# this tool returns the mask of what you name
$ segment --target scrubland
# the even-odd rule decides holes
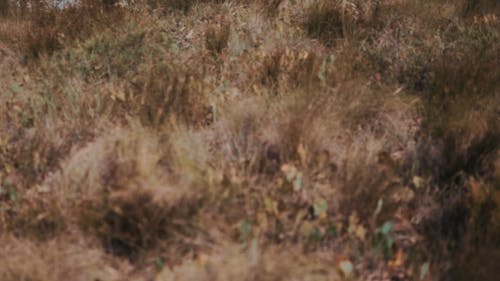
[[[163,0],[111,1],[85,0],[61,10],[37,0],[21,1],[19,5],[1,0],[0,9],[0,281],[112,280],[498,280],[500,253],[500,3],[495,0],[259,0]]]

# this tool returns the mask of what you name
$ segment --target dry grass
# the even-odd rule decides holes
[[[496,280],[500,230],[499,151],[499,9],[495,1],[276,1],[164,1],[126,1],[120,5],[99,1],[83,1],[84,5],[58,10],[38,3],[15,9],[0,2],[0,241],[0,280],[9,280],[342,280]]]
[[[0,259],[2,266],[0,273],[2,280],[10,281],[19,280],[99,280],[123,280],[123,275],[121,272],[128,270],[126,263],[120,261],[113,257],[107,255],[100,250],[75,239],[73,240],[63,238],[42,243],[40,243],[25,239],[21,239],[10,236],[5,236],[0,239],[4,245]]]

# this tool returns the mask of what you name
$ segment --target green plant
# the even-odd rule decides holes
[[[374,239],[374,244],[382,253],[385,259],[388,260],[392,258],[394,254],[394,239],[392,233],[394,226],[394,222],[390,221],[387,221],[380,227],[376,229]]]

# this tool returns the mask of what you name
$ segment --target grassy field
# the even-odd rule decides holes
[[[15,1],[0,0],[0,281],[28,281],[305,280],[416,280],[498,280],[500,251],[500,5],[497,0],[129,0],[81,0],[81,4],[60,10],[36,0]]]

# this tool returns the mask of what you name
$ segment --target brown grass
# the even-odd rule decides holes
[[[498,6],[495,1],[283,1],[169,1],[132,1],[127,5],[92,0],[62,11],[37,3],[19,10],[0,2],[0,239],[0,280],[339,280],[495,280],[499,230],[499,127]]]

